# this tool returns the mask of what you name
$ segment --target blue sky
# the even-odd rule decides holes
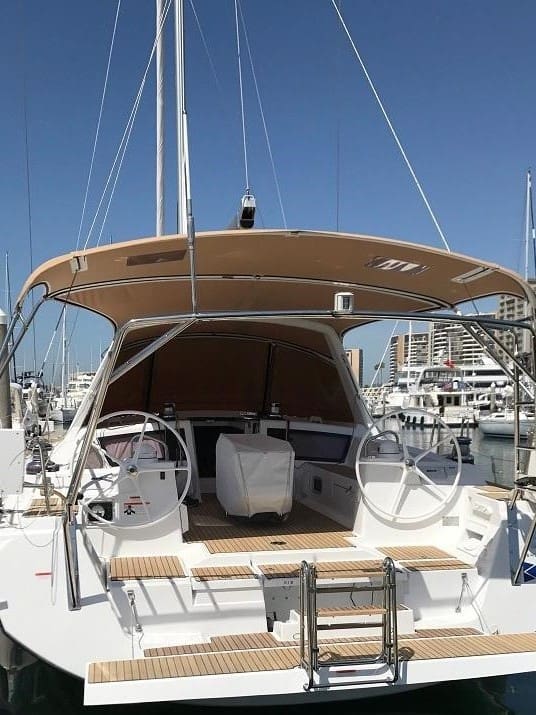
[[[526,0],[441,0],[341,0],[341,10],[452,249],[523,270],[524,176],[533,161],[536,107],[534,87],[536,3]],[[439,238],[373,98],[329,0],[241,0],[288,226],[292,228],[337,229],[391,237],[440,246]],[[23,99],[26,95],[33,257],[34,265],[75,248],[117,1],[113,0],[25,0],[0,5],[0,81],[3,109],[0,115],[0,233],[3,252],[8,251],[12,290],[16,295],[29,270],[29,232]],[[245,188],[233,0],[193,0],[217,76],[216,82],[188,0],[186,4],[187,40],[187,85],[194,213],[198,230],[226,227]],[[84,241],[150,52],[154,35],[153,0],[123,0],[82,240]],[[102,239],[120,241],[154,234],[154,75],[151,71]],[[242,36],[244,82],[250,183],[259,204],[259,226],[280,227],[283,223]],[[87,327],[93,323],[80,320],[75,333],[72,362],[88,369],[110,332]],[[173,76],[168,79],[167,231],[175,230],[174,127],[172,113]],[[369,364],[379,361],[386,332],[370,327],[363,338]],[[36,339],[40,364],[54,319],[50,314]],[[168,22],[168,66],[171,71],[171,26]],[[0,305],[5,304],[2,269]],[[25,347],[25,360],[30,362],[30,347]],[[358,333],[347,342],[358,344]]]

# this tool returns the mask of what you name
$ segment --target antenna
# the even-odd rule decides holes
[[[249,229],[253,227],[256,207],[256,201],[254,196],[250,192],[248,188],[241,200],[241,208],[239,218],[239,227],[245,229]]]

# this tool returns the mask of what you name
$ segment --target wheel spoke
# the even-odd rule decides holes
[[[144,467],[146,466],[140,467],[138,464],[138,470],[139,474],[164,472],[166,469],[162,467]]]
[[[402,448],[403,456],[404,460],[409,460],[409,455],[408,446],[406,441],[405,430],[405,425],[397,414],[397,420],[399,425],[399,429],[398,433],[399,433],[400,444]]]
[[[150,515],[145,498],[138,479],[127,473],[126,478],[130,480],[136,488],[140,500],[141,500],[147,521],[150,521]]]
[[[404,467],[404,462],[400,461],[385,461],[370,459],[370,461],[366,459],[362,458],[359,463],[365,465],[383,466],[388,467],[386,466],[394,467]]]
[[[444,498],[444,494],[428,475],[424,473],[421,469],[417,468],[416,467],[415,472],[421,480],[425,482],[427,488],[434,494],[437,498],[442,499]]]
[[[398,515],[399,511],[398,510],[400,505],[402,495],[405,491],[406,485],[407,470],[405,469],[403,473],[402,477],[399,483],[399,486],[391,507],[391,511],[394,515]]]
[[[134,463],[137,464],[139,459],[139,456],[142,445],[144,438],[146,429],[148,422],[148,417],[145,417],[143,425],[141,431],[139,435],[138,441],[133,458]]]
[[[431,453],[435,450],[440,446],[445,443],[449,440],[452,440],[453,435],[449,434],[446,437],[440,440],[436,443],[427,448],[424,452],[420,453],[415,459],[415,463],[417,463],[421,460],[426,456]]]

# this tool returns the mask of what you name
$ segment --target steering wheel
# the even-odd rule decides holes
[[[163,519],[174,509],[182,503],[190,487],[192,469],[190,456],[184,440],[176,429],[160,417],[147,412],[134,410],[127,410],[110,413],[101,417],[97,423],[97,429],[104,423],[112,419],[136,417],[138,425],[143,417],[143,423],[140,432],[131,437],[123,449],[120,457],[110,454],[105,447],[100,447],[108,459],[119,466],[118,475],[108,480],[108,487],[93,496],[80,501],[81,508],[87,513],[91,515],[91,519],[115,528],[132,527],[125,523],[113,523],[100,516],[91,506],[93,502],[102,500],[106,495],[106,491],[116,488],[125,480],[129,480],[135,487],[145,513],[146,521],[154,523]],[[185,457],[186,464],[182,466],[176,465],[173,470],[186,472],[185,485],[177,502],[172,502],[169,509],[161,516],[157,520],[153,520],[140,484],[140,475],[153,472],[160,473],[162,469],[161,465],[149,466],[141,456],[144,444],[156,444],[167,450],[166,443],[146,430],[149,422],[156,423],[173,435]],[[130,420],[124,424],[130,426],[134,423]],[[133,454],[124,456],[128,452],[133,450]]]
[[[420,521],[438,514],[453,497],[462,472],[462,461],[459,443],[453,431],[438,414],[419,408],[410,408],[403,411],[419,414],[426,421],[427,417],[431,428],[430,445],[415,456],[410,454],[408,446],[408,428],[400,416],[400,409],[389,413],[374,421],[362,438],[356,453],[356,475],[363,501],[378,515],[406,523]],[[448,442],[452,443],[456,456],[456,472],[448,490],[441,490],[436,482],[418,465],[423,459]],[[400,472],[400,477],[393,486],[391,504],[378,503],[378,498],[369,496],[365,490],[364,467],[376,467]],[[435,503],[429,508],[422,511],[404,513],[404,503],[408,491],[417,485],[435,498]],[[367,454],[367,448],[373,441],[397,435],[396,452],[390,451],[393,456],[392,460],[383,459],[378,448],[378,456]],[[396,426],[394,431],[393,422]]]

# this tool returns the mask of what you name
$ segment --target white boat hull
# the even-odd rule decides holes
[[[483,417],[478,422],[478,426],[483,435],[487,436],[513,438],[514,436],[514,419],[504,419],[488,417]],[[527,438],[530,430],[534,429],[535,424],[534,419],[520,419],[519,424],[519,433],[522,438]]]

